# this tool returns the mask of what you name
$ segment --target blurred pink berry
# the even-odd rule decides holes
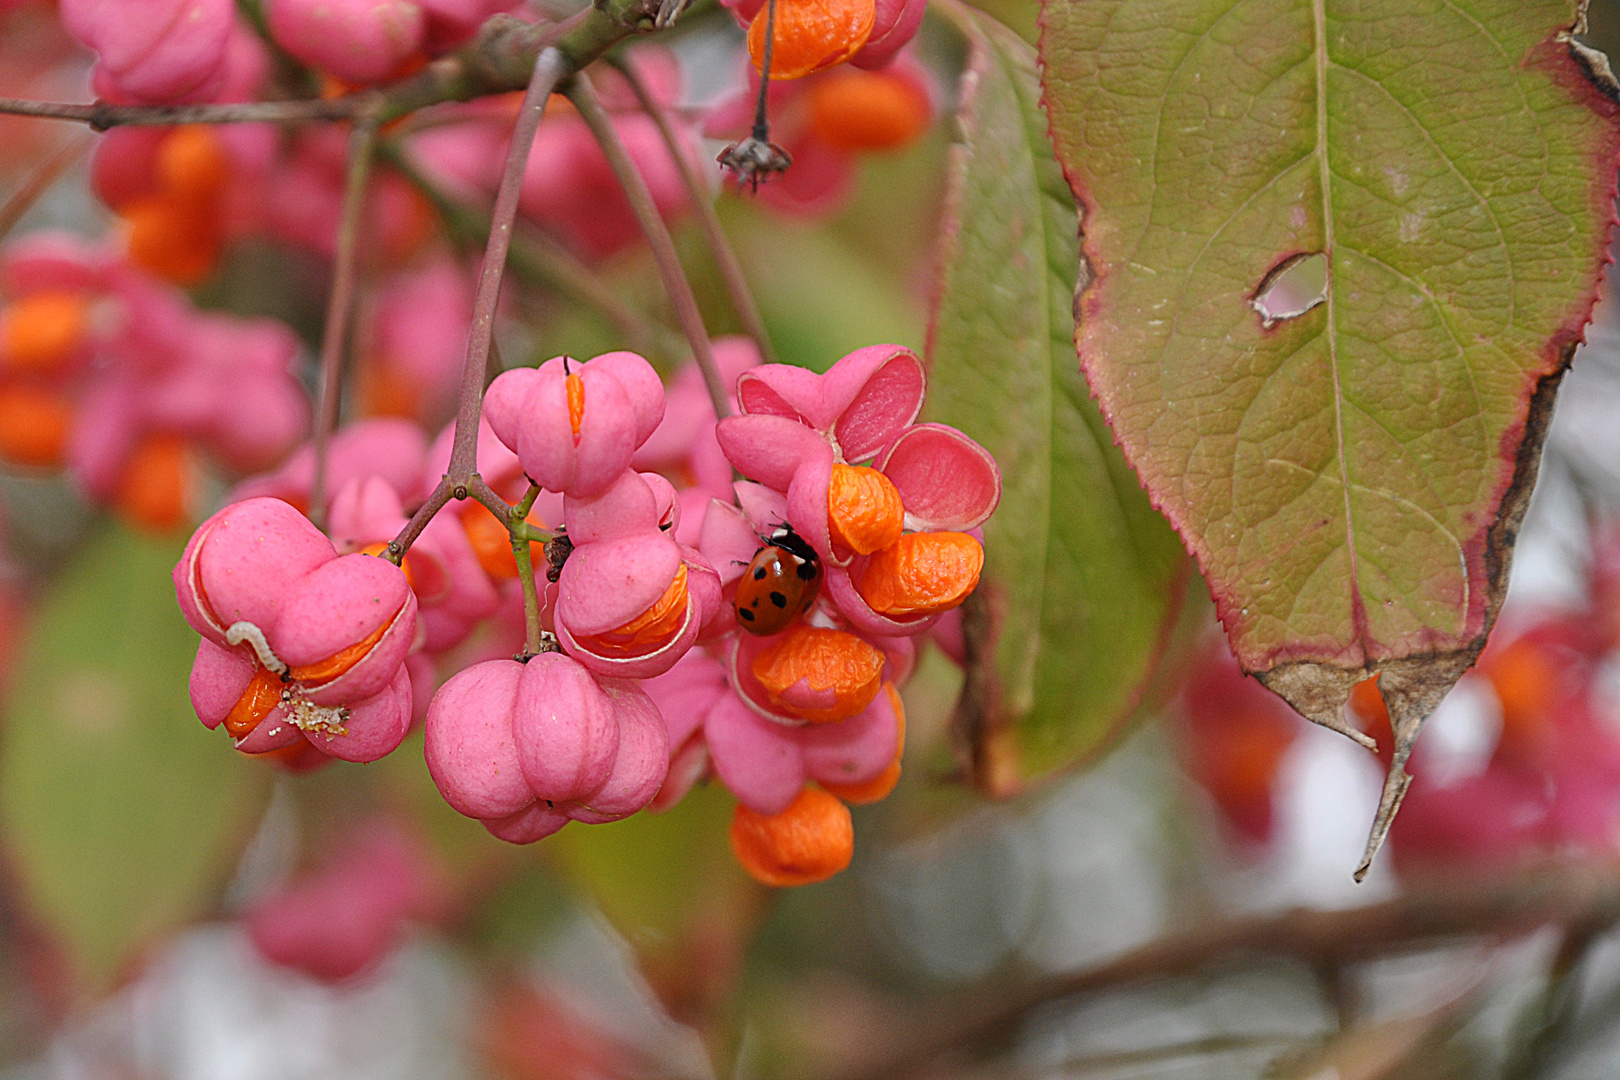
[[[427,452],[425,435],[416,424],[397,418],[374,418],[347,425],[333,434],[327,446],[326,489],[328,501],[348,483],[376,476],[386,481],[404,505],[420,502],[428,492],[423,487],[423,464]],[[243,481],[230,495],[232,501],[263,497],[277,498],[301,510],[307,509],[314,482],[315,458],[313,446],[305,443],[272,473]]]
[[[228,49],[236,19],[233,0],[61,0],[61,19],[71,34],[98,55],[98,80],[113,94],[134,102],[159,103],[211,100],[223,86]]]
[[[368,415],[408,417],[439,422],[452,407],[467,346],[467,329],[471,322],[473,302],[472,282],[467,270],[447,254],[440,254],[426,262],[396,275],[381,286],[364,341],[361,375],[362,406]]]
[[[383,80],[422,49],[426,27],[422,7],[407,0],[269,0],[267,13],[271,32],[278,45],[297,58],[347,83],[366,84]]]
[[[254,904],[243,917],[250,940],[265,960],[299,970],[322,981],[342,981],[371,969],[395,948],[409,922],[442,919],[450,905],[449,887],[444,872],[420,839],[390,821],[378,820],[358,828],[321,868]]]
[[[716,415],[701,372],[694,363],[678,371],[667,389],[664,416],[656,429],[635,453],[631,465],[639,471],[655,471],[690,485],[705,498],[731,498],[732,469],[715,438]],[[736,405],[734,389],[738,375],[761,363],[757,347],[749,337],[729,336],[713,340],[713,353],[734,410]],[[684,524],[691,532],[679,538],[684,542],[694,542],[702,516],[701,512]]]

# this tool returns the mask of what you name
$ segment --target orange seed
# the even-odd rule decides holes
[[[729,830],[734,853],[747,872],[757,880],[771,886],[784,887],[808,884],[826,879],[847,867],[853,854],[853,823],[848,809],[833,794],[814,788],[805,788],[784,812],[769,817],[738,804]]]
[[[256,668],[254,675],[238,701],[224,719],[223,724],[232,739],[240,740],[253,732],[268,715],[280,705],[283,684],[278,675],[261,666]]]
[[[158,189],[175,199],[195,204],[213,200],[228,179],[230,168],[229,161],[218,139],[205,125],[189,125],[177,128],[162,141],[157,153],[154,169]]]
[[[976,588],[983,565],[983,547],[974,537],[961,532],[925,532],[907,534],[872,557],[856,587],[873,611],[890,617],[934,614],[956,607]]]
[[[1557,681],[1557,670],[1545,651],[1534,642],[1521,639],[1511,643],[1482,662],[1479,669],[1490,681],[1500,704],[1502,716],[1501,740],[1505,746],[1519,751],[1529,750],[1545,736]]]
[[[688,582],[688,569],[683,561],[665,592],[653,605],[625,624],[613,630],[593,636],[590,640],[597,650],[609,654],[627,654],[664,644],[679,630],[687,614]]]
[[[511,544],[511,536],[505,525],[480,503],[470,499],[461,513],[462,525],[481,567],[496,582],[517,578],[518,571]],[[537,564],[543,560],[539,544],[530,543],[531,560]],[[545,527],[543,523],[531,513],[526,521],[538,527]]]
[[[911,81],[885,71],[869,72],[851,68],[832,72],[807,87],[810,131],[821,141],[837,149],[853,152],[890,150],[903,146],[920,136],[930,124],[932,109],[926,94]]]
[[[870,704],[881,688],[885,658],[880,650],[856,635],[844,631],[812,626],[799,622],[777,635],[770,645],[754,657],[751,674],[766,691],[772,708],[810,722],[834,722],[856,715]],[[832,691],[832,704],[821,706],[789,703],[789,692],[803,680],[812,691]]]
[[[898,490],[885,475],[873,468],[836,463],[832,467],[828,498],[828,521],[831,538],[835,544],[861,555],[872,554],[899,541],[903,532],[904,510]]]
[[[365,639],[343,649],[320,661],[291,668],[289,674],[292,679],[308,683],[325,683],[337,678],[355,666],[377,645],[394,622],[390,618]]]
[[[875,22],[875,0],[777,0],[770,78],[774,80],[799,78],[830,67],[849,59],[867,42]],[[749,52],[755,67],[761,68],[769,4],[763,6],[750,24],[748,35]]]
[[[581,376],[576,373],[570,373],[565,378],[565,387],[570,426],[576,446],[580,437],[585,405],[585,386]]]
[[[125,224],[127,251],[134,262],[156,275],[183,286],[199,284],[212,272],[218,255],[220,240],[213,215],[186,201],[162,197],[134,199],[119,210]]]
[[[182,436],[169,433],[148,435],[138,444],[121,477],[115,499],[118,510],[130,522],[152,531],[168,531],[187,521],[191,474],[189,445]]]
[[[50,291],[32,294],[19,299],[0,312],[0,368],[46,375],[58,371],[70,358],[85,336],[89,302],[84,294],[72,292]]]
[[[50,467],[60,464],[71,424],[71,411],[68,402],[58,394],[40,387],[23,384],[0,385],[0,456],[19,465]]]

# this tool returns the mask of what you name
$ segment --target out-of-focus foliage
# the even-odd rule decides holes
[[[227,752],[188,716],[187,674],[197,645],[175,607],[168,573],[179,553],[178,545],[109,527],[81,547],[34,614],[0,724],[0,818],[26,911],[58,938],[73,972],[91,986],[102,985],[132,959],[131,951],[157,942],[166,933],[203,913],[218,896],[263,804],[269,778],[262,768]]]

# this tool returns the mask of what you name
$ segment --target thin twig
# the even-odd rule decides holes
[[[331,291],[324,324],[320,358],[321,385],[313,447],[315,459],[309,510],[316,525],[324,524],[327,469],[327,446],[339,414],[344,358],[348,341],[355,286],[358,239],[378,122],[374,116],[364,116],[357,122],[351,135],[344,201],[336,240]]]
[[[701,231],[733,307],[746,333],[754,340],[763,363],[776,363],[777,358],[745,275],[727,238],[705,185],[684,152],[667,112],[655,99],[634,66],[620,55],[611,60],[628,82],[643,109],[654,122],[679,173],[697,216]]]
[[[941,1055],[969,1051],[1006,1036],[1035,1011],[1055,1001],[1078,999],[1134,985],[1286,957],[1317,966],[1363,960],[1449,940],[1523,933],[1541,925],[1601,925],[1620,917],[1620,864],[1552,862],[1497,881],[1474,881],[1408,893],[1390,901],[1342,911],[1293,910],[1276,915],[1232,920],[1152,942],[1096,966],[1013,984],[976,988],[941,1006],[932,1017],[909,1021],[905,1032],[860,1066],[838,1075],[840,1080],[900,1080],[925,1074]]]
[[[567,71],[567,60],[559,49],[550,46],[539,54],[516,122],[506,162],[496,196],[488,242],[477,289],[456,419],[453,447],[447,477],[452,484],[463,489],[476,470],[477,439],[487,361],[492,338],[501,282],[517,211],[520,192],[532,144],[550,94]]]
[[[578,304],[596,310],[634,350],[644,355],[657,354],[674,362],[686,354],[683,338],[625,302],[597,272],[551,237],[519,223],[508,257],[510,273],[545,287]],[[484,242],[490,229],[487,215],[451,197],[425,176],[396,144],[389,143],[381,150],[393,166],[428,199],[444,224],[454,246],[464,250]]]
[[[486,21],[475,38],[456,52],[433,61],[414,74],[389,85],[337,98],[227,104],[159,105],[118,105],[106,102],[80,104],[0,98],[0,113],[83,122],[100,131],[123,125],[167,125],[201,123],[282,122],[347,119],[362,115],[376,115],[382,124],[431,105],[508,92],[527,86],[538,56],[547,49],[556,49],[562,56],[561,77],[588,64],[625,37],[648,30],[660,7],[655,0],[602,0],[557,23],[533,23],[508,15],[497,15]]]
[[[624,300],[605,279],[558,240],[541,230],[521,224],[509,259],[512,272],[549,288],[567,299],[598,311],[633,350],[645,356],[658,356],[673,364],[684,361],[689,352],[684,336]]]
[[[396,565],[400,565],[409,549],[435,515],[452,499],[454,491],[448,477],[444,477],[398,535],[389,544],[383,555]]]
[[[83,122],[98,132],[125,125],[173,125],[254,122],[283,122],[348,119],[376,106],[374,94],[366,93],[337,98],[221,104],[161,105],[119,105],[103,102],[83,104],[0,98],[0,113]]]
[[[1036,1077],[1068,1077],[1189,1057],[1201,1057],[1245,1051],[1290,1047],[1302,1043],[1302,1037],[1275,1033],[1229,1033],[1212,1035],[1154,1046],[1100,1052],[1033,1066],[1023,1063],[1014,1063],[1002,1068],[967,1074],[973,1080],[1032,1080]]]
[[[46,191],[74,164],[90,145],[90,138],[83,135],[68,139],[34,169],[0,207],[0,238],[4,238]]]
[[[567,93],[601,148],[634,211],[709,392],[717,417],[724,418],[730,415],[729,398],[713,354],[710,341],[689,282],[681,265],[668,230],[658,212],[647,184],[632,162],[609,117],[586,76],[582,72],[572,79]]]
[[[767,0],[767,15],[760,71],[760,84],[752,133],[754,140],[769,143],[768,101],[774,45],[777,0]]]

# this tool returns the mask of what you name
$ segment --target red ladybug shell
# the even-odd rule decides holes
[[[753,558],[737,585],[735,607],[738,625],[747,632],[762,636],[777,634],[809,608],[818,594],[821,580],[821,567],[814,551],[804,540],[790,530],[783,530],[772,536]]]

